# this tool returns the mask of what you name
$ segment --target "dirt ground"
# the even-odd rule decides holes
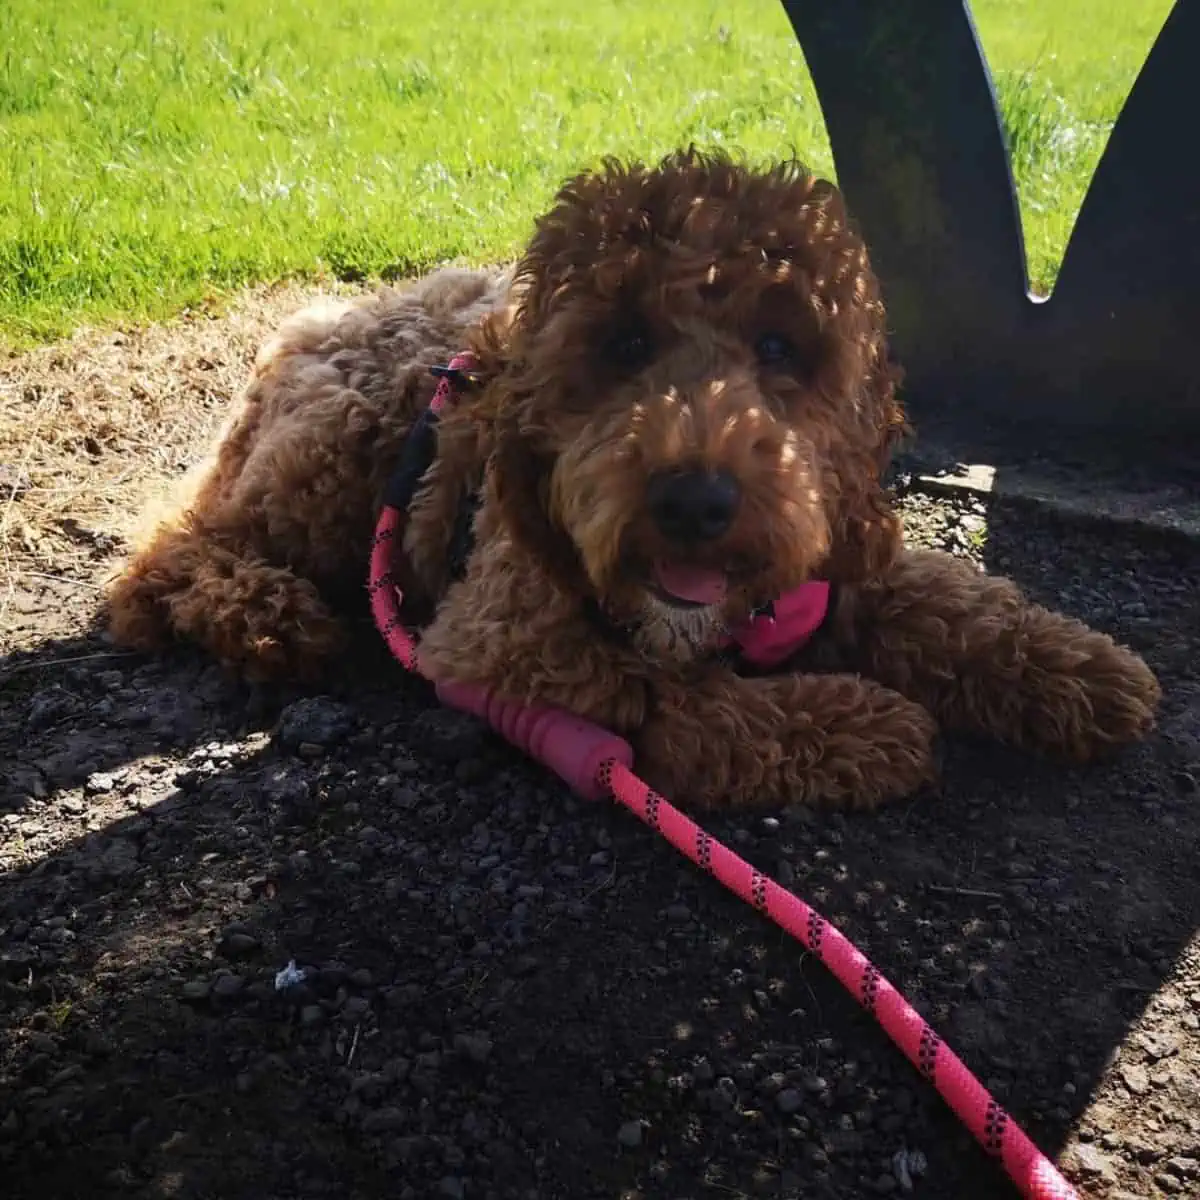
[[[0,431],[0,1193],[14,1200],[86,1198],[582,1200],[913,1197],[984,1200],[1016,1193],[927,1085],[818,963],[619,810],[582,804],[470,721],[433,707],[428,694],[383,661],[369,629],[336,694],[308,695],[236,686],[188,654],[153,662],[116,653],[90,626],[99,582],[124,544],[138,496],[177,477],[200,453],[260,336],[300,295],[284,289],[146,333],[92,334],[4,365]],[[910,493],[904,502],[912,536],[1015,575],[1035,597],[1085,617],[1147,654],[1167,689],[1160,731],[1106,767],[1069,771],[981,744],[949,743],[942,788],[874,815],[796,813],[711,820],[709,829],[815,905],[863,947],[1088,1197],[1200,1196],[1200,550],[1184,541],[1059,524],[1045,514]]]

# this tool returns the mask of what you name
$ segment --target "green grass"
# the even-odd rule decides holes
[[[559,180],[606,152],[654,156],[688,140],[724,144],[764,157],[794,150],[824,174],[833,170],[819,105],[781,7],[772,0],[686,0],[674,5],[618,0],[572,4],[557,0],[364,0],[334,6],[319,0],[5,0],[0,6],[0,338],[18,344],[54,337],[84,321],[157,318],[247,283],[297,275],[403,276],[446,260],[497,261],[513,253]],[[1111,123],[1171,0],[976,0],[975,9],[1012,132],[1033,277],[1048,286]]]

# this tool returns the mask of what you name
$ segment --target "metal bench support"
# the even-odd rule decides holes
[[[1002,122],[967,0],[782,0],[814,78],[834,152],[839,181],[870,245],[890,309],[896,353],[908,372],[907,400],[919,428],[945,437],[976,462],[987,454],[1079,455],[1082,445],[1115,445],[1150,466],[1191,438],[1200,453],[1200,154],[1192,143],[1200,126],[1200,84],[1195,52],[1200,43],[1200,0],[1177,0],[1120,115],[1082,207],[1053,295],[1044,301],[1030,295],[1019,213]]]

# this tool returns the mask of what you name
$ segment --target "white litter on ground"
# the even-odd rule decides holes
[[[296,967],[295,960],[291,960],[287,965],[276,973],[274,983],[275,991],[282,991],[297,985],[305,979],[307,973],[305,969]]]
[[[892,1167],[893,1173],[904,1192],[912,1192],[914,1184],[911,1176],[921,1176],[926,1172],[928,1165],[926,1156],[922,1151],[901,1149],[892,1157]]]

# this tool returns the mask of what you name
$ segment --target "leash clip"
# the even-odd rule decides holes
[[[437,378],[446,380],[458,388],[465,388],[479,386],[480,377],[461,368],[441,365],[436,365],[429,368],[430,374]]]
[[[755,607],[751,612],[750,616],[751,620],[756,620],[762,618],[772,624],[776,623],[776,614],[774,601],[768,601]]]

